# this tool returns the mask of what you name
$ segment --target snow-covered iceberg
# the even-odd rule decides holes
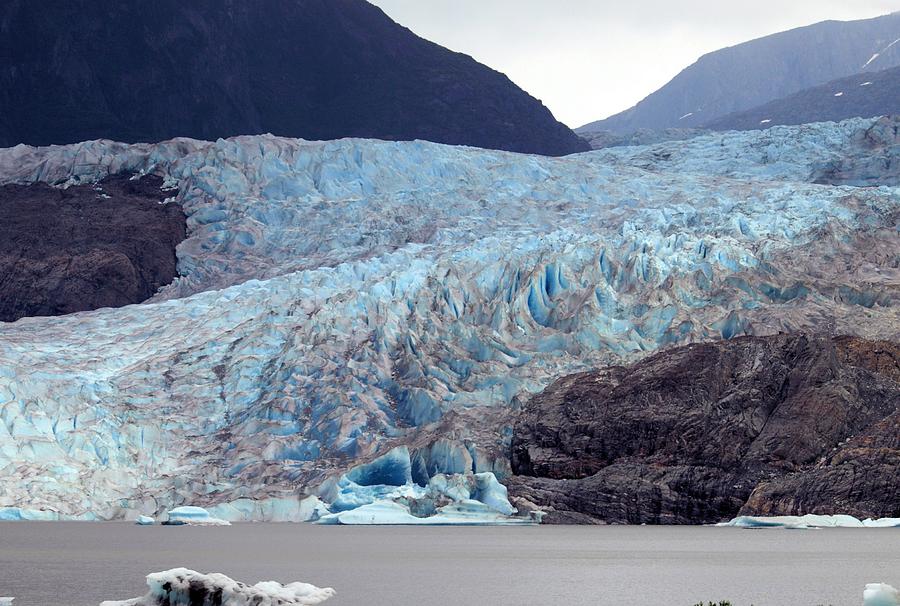
[[[178,568],[148,575],[147,580],[149,591],[145,597],[122,601],[105,601],[99,606],[196,606],[202,604],[225,606],[310,606],[323,603],[336,594],[333,588],[320,588],[307,583],[296,582],[283,585],[273,581],[261,582],[251,586],[233,580],[221,573],[203,574],[184,568]]]
[[[183,139],[135,146],[99,140],[76,145],[0,150],[0,183],[83,183],[124,171],[160,174],[188,216],[189,236],[177,249],[179,278],[146,304],[52,318],[27,318],[0,328],[0,514],[15,520],[45,512],[54,519],[131,519],[187,503],[204,507],[220,518],[296,520],[329,515],[303,499],[348,470],[402,445],[409,446],[412,483],[424,489],[437,474],[493,474],[502,483],[509,466],[510,412],[562,374],[631,361],[670,344],[781,331],[830,329],[871,338],[898,338],[897,272],[886,264],[900,245],[896,224],[900,195],[894,187],[836,187],[813,183],[818,165],[859,151],[854,140],[872,124],[871,119],[757,132],[712,134],[684,142],[548,158],[425,143],[348,140],[317,142],[258,136],[206,142]]]
[[[864,606],[900,606],[900,591],[889,585],[882,583],[867,584],[863,594]]]
[[[224,526],[231,525],[229,521],[214,517],[205,508],[194,506],[181,506],[167,511],[165,517],[164,525],[188,525],[211,526]]]
[[[824,515],[808,514],[801,516],[741,516],[716,525],[722,527],[757,528],[780,528],[799,529],[822,528],[900,528],[900,518],[861,519],[848,515]]]

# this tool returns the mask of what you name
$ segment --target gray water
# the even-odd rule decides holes
[[[243,524],[221,528],[177,527],[139,527],[125,523],[0,523],[0,595],[16,596],[15,606],[96,606],[101,600],[134,598],[145,593],[145,574],[183,565],[204,572],[222,572],[240,581],[304,581],[336,588],[338,595],[328,606],[515,606],[592,605],[691,606],[701,600],[729,599],[737,605],[775,606],[860,605],[864,583],[884,581],[900,587],[900,531],[891,529],[766,530],[696,527],[542,527],[494,528],[328,527],[287,524]]]

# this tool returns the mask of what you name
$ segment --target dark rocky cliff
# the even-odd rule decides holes
[[[162,286],[171,282],[176,274],[176,246],[185,238],[186,218],[178,204],[161,204],[167,193],[161,190],[162,179],[153,175],[131,180],[127,174],[106,178],[96,185],[82,185],[61,189],[42,184],[0,186],[0,290],[0,322],[9,322],[28,316],[58,315],[107,307],[117,307],[146,300]]]
[[[900,517],[900,347],[897,343],[789,335],[746,337],[667,350],[629,367],[615,367],[564,377],[531,400],[514,428],[512,462],[515,477],[509,479],[510,494],[520,506],[536,506],[550,511],[549,522],[660,523],[664,524],[717,522],[742,514],[778,515],[813,513],[884,517]]]

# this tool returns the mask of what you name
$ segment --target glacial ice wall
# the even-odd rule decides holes
[[[0,324],[0,507],[21,508],[27,515],[91,518],[152,515],[182,504],[213,506],[248,500],[295,500],[330,476],[408,442],[420,486],[438,473],[504,473],[510,432],[507,413],[561,374],[636,358],[674,343],[803,329],[898,338],[898,189],[835,187],[809,183],[820,162],[860,152],[854,141],[873,121],[850,122],[704,136],[685,142],[595,152],[555,159],[416,142],[349,140],[314,142],[260,136],[205,142],[182,139],[153,145],[99,141],[61,147],[0,149],[0,183],[42,181],[62,186],[125,171],[161,174],[188,216],[189,238],[178,247],[179,278],[145,305]]]

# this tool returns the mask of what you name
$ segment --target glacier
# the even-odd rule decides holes
[[[235,581],[222,573],[202,574],[183,567],[147,575],[148,593],[145,597],[122,601],[105,601],[99,606],[191,606],[195,604],[217,604],[223,606],[311,606],[323,603],[337,594],[333,588],[320,588],[307,583],[297,582],[284,585],[273,581],[261,582],[251,586]]]
[[[208,142],[185,139],[133,145],[104,141],[40,148],[21,146],[0,150],[0,184],[44,182],[61,188],[124,172],[160,175],[188,217],[189,236],[177,249],[179,277],[145,304],[51,318],[26,318],[0,328],[0,519],[134,519],[190,504],[226,520],[302,521],[345,516],[364,506],[401,518],[417,495],[430,490],[448,516],[488,515],[516,521],[527,517],[497,510],[496,493],[471,489],[479,476],[501,482],[510,474],[508,454],[512,420],[524,401],[560,375],[638,359],[660,348],[687,342],[784,331],[827,331],[888,340],[900,337],[897,306],[900,192],[894,187],[817,184],[826,165],[871,167],[864,135],[877,121],[859,119],[762,131],[710,134],[684,141],[549,158],[427,143],[362,140],[315,142],[260,135]],[[410,474],[389,464],[386,479],[362,488],[352,471],[406,448]]]

